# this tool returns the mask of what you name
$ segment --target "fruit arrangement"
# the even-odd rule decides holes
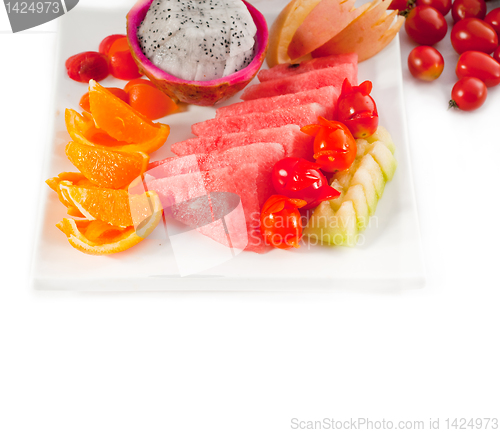
[[[444,68],[444,60],[440,53],[432,46],[446,37],[448,27],[445,17],[450,11],[454,22],[450,35],[451,45],[459,56],[455,69],[458,80],[452,90],[449,106],[466,111],[472,111],[482,106],[486,99],[488,87],[496,86],[500,81],[500,50],[499,46],[500,24],[500,8],[495,8],[488,12],[485,0],[446,0],[404,1],[394,0],[391,4],[390,9],[400,10],[402,15],[406,16],[405,25],[406,32],[411,39],[420,45],[411,51],[408,58],[408,68],[414,77],[427,81],[433,81],[440,76]]]
[[[89,92],[81,97],[82,114],[68,108],[65,115],[66,126],[72,140],[66,147],[66,154],[79,173],[63,173],[47,181],[73,218],[65,218],[57,225],[66,235],[71,245],[88,254],[105,254],[123,251],[139,242],[155,228],[163,214],[230,248],[263,253],[274,247],[284,249],[298,247],[304,237],[315,238],[325,245],[355,245],[358,233],[366,228],[388,181],[392,179],[397,165],[391,135],[378,124],[378,113],[370,80],[357,85],[357,63],[374,55],[391,42],[403,21],[387,11],[388,1],[376,0],[355,10],[352,1],[314,0],[298,13],[295,0],[285,8],[272,27],[267,63],[275,65],[258,73],[259,84],[247,85],[262,65],[268,44],[267,26],[261,14],[246,2],[210,0],[192,8],[171,0],[140,0],[127,15],[127,35],[110,35],[101,42],[98,54],[87,57],[97,64],[105,58],[113,77],[130,80],[124,88],[105,88],[89,77],[104,78],[105,67],[74,67],[78,54],[67,60],[68,76],[89,82]],[[150,121],[176,110],[169,97],[200,105],[209,105],[228,98],[245,87],[240,101],[217,109],[214,118],[192,124],[193,138],[170,144],[175,156],[150,163],[149,155],[163,146],[169,134],[169,126]],[[152,81],[128,75],[130,58]],[[322,17],[327,12],[338,18],[332,28]],[[179,66],[187,53],[184,70]],[[306,36],[314,30],[314,38]],[[235,20],[229,24],[224,17]]]

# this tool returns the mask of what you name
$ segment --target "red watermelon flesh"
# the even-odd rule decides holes
[[[340,93],[338,88],[331,86],[328,86],[317,89],[307,90],[307,91],[270,97],[250,100],[218,108],[216,112],[216,117],[223,117],[240,115],[252,112],[264,112],[277,109],[307,104],[316,102],[328,108],[331,108],[332,113],[336,113],[337,105],[337,101]]]
[[[201,136],[217,136],[235,132],[248,131],[282,126],[288,124],[295,124],[301,126],[317,123],[318,115],[332,120],[332,109],[324,107],[317,103],[312,103],[293,107],[282,108],[266,112],[248,113],[243,115],[210,119],[203,122],[196,123],[192,125],[192,131],[194,135]]]
[[[262,82],[284,77],[296,75],[312,71],[313,70],[328,68],[344,64],[353,64],[357,68],[358,57],[357,53],[350,53],[348,54],[340,54],[317,58],[301,62],[302,63],[294,64],[286,63],[277,65],[270,69],[261,70],[258,74],[259,81]]]
[[[344,64],[333,67],[315,70],[301,74],[279,78],[252,85],[246,88],[241,95],[241,99],[246,100],[256,99],[304,91],[329,86],[334,86],[340,91],[344,79],[347,78],[351,84],[357,85],[357,65],[349,64]]]
[[[261,129],[254,131],[245,131],[236,133],[232,133],[221,136],[207,136],[189,139],[184,141],[172,144],[171,151],[180,156],[189,155],[195,153],[208,153],[251,144],[261,142],[270,142],[282,144],[285,149],[285,156],[303,158],[313,161],[313,137],[301,132],[299,126],[290,124],[281,127]]]
[[[256,192],[258,179],[261,171],[257,163],[246,163],[235,167],[226,167],[208,171],[205,180],[207,187],[210,191],[211,205],[215,215],[215,219],[219,219],[221,215],[226,215],[224,219],[225,229],[229,233],[230,243],[233,248],[262,253],[270,249],[264,243],[259,231],[260,206]],[[241,200],[243,215],[241,213],[241,208],[236,208],[231,212],[227,212],[235,207],[231,199],[223,197],[219,200],[220,195],[215,194],[220,191],[236,193]],[[206,226],[199,229],[200,232],[209,236],[213,239],[220,241],[213,236],[221,230],[212,230],[216,233],[209,233],[212,227]],[[242,228],[242,217],[244,217],[245,223]],[[226,240],[222,236],[220,240]],[[220,242],[226,245],[228,243]]]
[[[226,166],[237,167],[244,163],[254,163],[258,165],[258,174],[256,182],[257,195],[259,199],[259,206],[262,206],[265,201],[274,192],[271,180],[271,172],[275,163],[285,157],[285,152],[283,146],[277,143],[255,143],[247,146],[236,147],[222,151],[199,155],[199,162],[201,170],[210,170]]]
[[[228,166],[206,171],[191,173],[151,180],[147,184],[147,188],[158,193],[167,214],[186,225],[224,245],[261,253],[269,249],[263,242],[258,229],[260,210],[256,184],[260,171],[257,163],[246,163],[235,167]],[[241,201],[241,206],[236,208],[234,198],[227,194],[221,195],[216,192],[232,193],[237,195]],[[224,224],[220,219],[224,217]]]

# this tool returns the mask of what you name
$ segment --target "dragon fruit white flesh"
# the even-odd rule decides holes
[[[127,38],[132,55],[140,70],[161,90],[176,100],[192,104],[209,106],[227,99],[245,87],[257,73],[265,59],[269,36],[266,20],[256,8],[244,0],[138,0],[127,15]]]
[[[257,30],[251,15],[242,0],[154,0],[138,30],[138,39],[143,52],[153,64],[170,74],[185,80],[200,81],[211,80],[227,76],[249,65],[254,56],[255,35]]]

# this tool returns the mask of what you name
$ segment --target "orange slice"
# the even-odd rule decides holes
[[[151,153],[159,149],[166,141],[169,135],[170,127],[164,124],[158,124],[157,134],[150,140],[139,143],[130,144],[126,142],[116,140],[104,131],[96,127],[92,118],[86,115],[85,111],[81,116],[77,111],[70,109],[66,109],[65,116],[66,127],[73,141],[88,145],[99,145],[111,147],[113,150],[131,152],[139,152]]]
[[[75,248],[87,254],[100,255],[115,253],[123,251],[135,245],[148,236],[155,228],[161,220],[162,212],[161,202],[155,192],[146,192],[147,200],[151,203],[151,211],[149,216],[140,222],[140,229],[133,226],[124,228],[113,226],[107,223],[96,220],[83,220],[77,221],[73,219],[65,218],[56,225],[67,237],[70,244]]]
[[[96,127],[103,130],[112,137],[120,141],[124,141],[128,143],[140,143],[151,140],[158,134],[158,126],[135,110],[129,105],[117,97],[93,80],[89,80],[89,98],[91,111]]]
[[[69,205],[77,208],[86,219],[91,220],[99,220],[121,228],[137,225],[147,218],[152,214],[152,205],[148,193],[140,194],[129,194],[127,190],[121,189],[119,190],[106,188],[88,187],[74,185],[69,181],[60,181],[59,188],[65,200]]]
[[[142,152],[122,152],[108,149],[102,146],[91,146],[75,142],[69,142],[66,148],[66,154],[68,158],[83,175],[98,186],[109,188],[120,188],[128,186],[135,178],[139,177],[146,171],[149,160],[149,156]]]
[[[68,172],[62,172],[58,176],[46,180],[47,185],[58,194],[59,199],[67,208],[67,214],[76,217],[85,217],[79,210],[79,209],[67,200],[60,189],[60,183],[64,181],[68,181],[75,185],[79,186],[90,187],[95,187],[96,185],[89,181],[82,173]]]

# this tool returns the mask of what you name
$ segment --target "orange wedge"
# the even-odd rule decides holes
[[[91,111],[96,127],[104,131],[117,140],[129,143],[140,143],[151,140],[157,135],[159,126],[148,119],[135,110],[129,105],[117,97],[93,80],[89,80],[89,98]]]
[[[159,149],[166,141],[169,135],[170,129],[168,125],[158,123],[156,134],[152,139],[139,143],[130,144],[124,141],[119,141],[112,137],[104,131],[96,127],[92,118],[85,112],[81,115],[73,109],[66,109],[65,114],[65,121],[67,129],[73,141],[88,145],[99,145],[111,147],[113,150],[131,152],[138,152],[151,153]]]
[[[135,179],[140,176],[146,171],[149,160],[149,156],[142,152],[122,152],[109,149],[102,146],[97,146],[87,145],[76,142],[69,142],[66,148],[66,154],[68,158],[80,171],[84,176],[99,187],[114,188],[122,188],[127,186]]]
[[[82,173],[68,172],[62,172],[58,176],[46,180],[47,185],[58,194],[59,200],[67,207],[67,211],[68,215],[76,217],[85,217],[79,210],[79,209],[67,200],[60,189],[60,183],[64,181],[68,181],[73,184],[78,186],[91,187],[95,187],[95,185],[86,178]]]
[[[140,194],[129,194],[128,190],[78,186],[69,181],[60,181],[59,188],[64,199],[70,206],[76,207],[85,218],[89,220],[99,220],[121,228],[128,227],[134,225],[136,226],[152,214],[152,206],[148,193]]]
[[[162,212],[161,202],[155,192],[147,192],[146,197],[151,206],[149,216],[143,219],[137,228],[133,226],[127,227],[117,227],[98,220],[83,220],[77,221],[73,219],[65,218],[56,225],[67,237],[70,244],[75,248],[87,254],[98,255],[115,253],[123,251],[135,245],[148,236],[155,228],[161,220]]]

